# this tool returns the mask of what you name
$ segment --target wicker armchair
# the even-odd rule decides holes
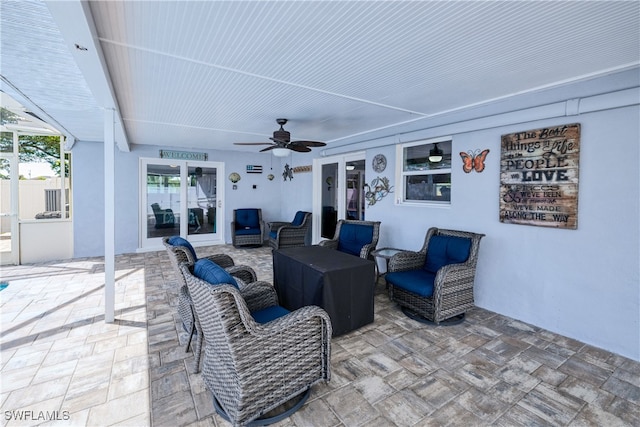
[[[380,226],[381,222],[377,221],[347,220],[339,220],[337,224],[334,237],[330,240],[321,240],[318,245],[335,249],[358,256],[365,259],[373,259],[371,253],[376,247],[378,242]]]
[[[264,222],[262,218],[262,213],[261,209],[237,209],[233,211],[233,220],[231,223],[231,227],[232,243],[234,247],[243,246],[262,246],[264,243],[263,239],[264,233]]]
[[[182,321],[184,329],[189,332],[189,338],[185,351],[189,351],[192,340],[195,334],[196,338],[194,351],[195,359],[195,366],[194,373],[199,371],[202,348],[202,335],[200,331],[199,323],[194,311],[192,300],[179,266],[183,263],[193,264],[198,260],[195,250],[188,241],[178,236],[172,236],[170,237],[165,237],[161,240],[166,249],[178,281],[178,313]],[[211,260],[221,267],[225,269],[233,276],[241,280],[246,287],[250,287],[257,279],[256,273],[251,267],[242,265],[236,266],[232,258],[225,254],[214,254],[202,258]]]
[[[202,372],[205,385],[213,393],[214,405],[219,404],[225,417],[235,426],[245,425],[298,396],[303,394],[307,396],[311,386],[322,381],[330,381],[330,369],[331,322],[326,312],[319,307],[309,306],[290,312],[265,300],[252,308],[235,287],[224,282],[216,285],[196,277],[198,266],[193,267],[183,264],[181,268],[194,302],[205,338],[205,355]]]
[[[418,252],[403,251],[390,258],[388,272],[385,276],[390,299],[400,305],[405,313],[416,320],[424,320],[438,324],[444,321],[455,323],[464,319],[464,313],[474,306],[473,288],[480,241],[484,234],[434,228],[429,228],[423,246]]]
[[[269,244],[272,249],[276,249],[290,247],[301,246],[305,246],[305,239],[311,224],[311,213],[309,212],[298,211],[295,216],[293,222],[273,222],[269,223],[270,227],[269,240]]]

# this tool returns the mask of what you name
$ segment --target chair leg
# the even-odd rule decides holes
[[[191,326],[189,333],[189,337],[188,342],[186,346],[185,351],[187,354],[190,350],[190,348],[193,336],[195,334],[196,328],[195,321],[195,317],[193,312],[193,308],[192,306]]]
[[[197,334],[196,339],[194,351],[194,366],[193,373],[200,373],[200,366],[202,353],[203,343],[203,335],[200,329]]]

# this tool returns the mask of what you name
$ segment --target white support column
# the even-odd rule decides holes
[[[67,189],[66,180],[65,155],[65,138],[62,134],[60,137],[60,142],[59,146],[60,150],[60,157],[59,157],[61,168],[61,194],[60,201],[61,219],[67,219],[67,212],[66,207],[67,203],[66,198],[66,187]]]
[[[115,109],[105,109],[104,122],[104,204],[105,226],[105,248],[104,252],[105,266],[105,322],[109,323],[113,323],[115,319],[115,182]]]
[[[11,236],[11,255],[13,264],[18,265],[21,263],[20,256],[20,245],[19,208],[20,197],[19,188],[19,136],[17,131],[13,131],[13,155],[10,161],[10,199]]]

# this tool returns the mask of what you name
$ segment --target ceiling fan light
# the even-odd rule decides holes
[[[284,157],[288,156],[290,150],[289,150],[285,148],[275,148],[271,150],[274,156],[279,157]]]
[[[437,143],[436,143],[429,153],[429,161],[435,163],[442,161],[443,157],[443,152],[440,148],[439,150]]]

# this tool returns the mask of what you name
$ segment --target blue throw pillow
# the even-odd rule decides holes
[[[471,245],[470,239],[453,236],[449,236],[435,235],[430,238],[427,250],[427,255],[424,267],[426,271],[436,274],[439,269],[445,265],[465,262],[469,256]]]
[[[201,259],[196,262],[194,268],[194,275],[199,278],[213,285],[226,284],[230,284],[238,288],[239,287],[235,279],[225,270],[209,259]]]
[[[306,212],[300,211],[298,211],[295,216],[293,221],[291,224],[294,226],[298,226],[302,225],[303,222],[305,217]]]
[[[185,239],[179,236],[173,236],[168,239],[168,243],[173,246],[180,246],[184,247],[190,251],[192,255],[194,260],[197,261],[198,259],[196,255],[196,253],[192,245]]]

